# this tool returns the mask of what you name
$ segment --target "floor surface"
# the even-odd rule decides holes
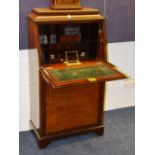
[[[105,113],[105,132],[104,136],[99,136],[101,137],[95,136],[97,135],[93,133],[79,136],[75,136],[68,138],[63,139],[54,141],[49,144],[46,149],[39,149],[36,143],[36,141],[35,136],[31,133],[33,132],[20,132],[19,135],[19,154],[22,155],[134,155],[135,153],[135,111],[134,106],[130,108],[121,109],[117,110],[109,111]]]

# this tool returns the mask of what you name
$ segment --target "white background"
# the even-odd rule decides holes
[[[155,10],[154,8],[155,4],[155,0],[136,0],[136,155],[155,155],[155,90],[155,28]],[[0,57],[1,77],[0,81],[1,95],[1,106],[0,111],[1,133],[0,131],[1,143],[0,154],[4,155],[10,155],[14,154],[17,155],[19,151],[19,135],[19,119],[18,115],[19,111],[19,106],[18,102],[19,98],[19,74],[18,67],[19,59],[18,61],[19,53],[18,45],[19,41],[19,26],[18,28],[19,23],[18,19],[19,15],[18,0],[12,1],[1,1],[0,17],[1,21],[0,34],[1,34],[0,39],[1,50]]]

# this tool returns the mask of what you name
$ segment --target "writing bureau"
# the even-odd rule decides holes
[[[71,4],[65,4],[65,9],[63,9],[63,5],[59,10],[60,3],[58,6],[55,4],[56,9],[44,8],[34,8],[28,16],[28,22],[29,48],[36,48],[38,52],[38,56],[39,68],[38,72],[39,76],[39,103],[31,103],[31,118],[30,123],[33,129],[37,139],[38,145],[41,148],[46,147],[50,141],[59,138],[76,134],[83,134],[89,132],[94,132],[98,135],[103,135],[104,129],[103,114],[104,116],[104,105],[105,85],[106,81],[121,79],[126,78],[126,76],[116,69],[114,65],[110,64],[107,59],[107,45],[105,25],[105,20],[104,16],[101,16],[98,10],[93,8],[87,8],[83,7],[70,9],[66,10],[66,7]]]

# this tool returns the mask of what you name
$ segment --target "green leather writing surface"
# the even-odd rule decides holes
[[[48,70],[51,75],[52,73],[52,75],[57,81],[62,82],[70,80],[89,79],[87,78],[96,78],[112,75],[116,74],[117,73],[105,65],[97,65],[95,66],[84,67],[76,68],[60,69],[52,69]]]

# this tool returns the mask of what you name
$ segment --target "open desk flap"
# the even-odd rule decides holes
[[[63,66],[58,65],[48,66],[43,66],[41,70],[44,79],[53,85],[53,87],[60,87],[76,85],[102,81],[108,81],[113,80],[122,79],[126,78],[126,76],[116,69],[114,66],[107,63],[103,63],[103,62],[101,63],[88,63],[79,65],[71,66],[61,65]]]

